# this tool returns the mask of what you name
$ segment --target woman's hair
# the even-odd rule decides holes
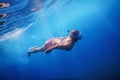
[[[77,30],[72,30],[70,33],[70,37],[75,38],[79,38],[79,31]]]

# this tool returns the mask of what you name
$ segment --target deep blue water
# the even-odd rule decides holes
[[[39,80],[58,79],[63,80],[67,79],[80,80],[120,80],[120,8],[119,4],[120,4],[119,0],[0,0],[0,3],[10,3],[10,6],[6,8],[0,8],[0,14],[8,13],[6,17],[0,19],[0,21],[6,21],[6,24],[0,24],[0,80]],[[70,34],[66,31],[76,29],[80,31],[84,38],[76,43],[71,51],[55,50],[51,53],[47,55],[43,53],[38,53],[34,54],[29,57],[27,55],[27,49],[35,45],[39,46],[43,45],[46,40],[53,37],[57,37],[66,36]]]

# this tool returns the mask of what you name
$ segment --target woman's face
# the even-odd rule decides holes
[[[79,31],[77,30],[73,30],[70,32],[70,36],[73,38],[78,38],[79,36]]]

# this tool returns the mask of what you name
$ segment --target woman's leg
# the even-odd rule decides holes
[[[44,52],[44,46],[40,47],[41,48],[37,47],[33,47],[28,50],[28,55],[29,57],[32,53],[43,52]]]

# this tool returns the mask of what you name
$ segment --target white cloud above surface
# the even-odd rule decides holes
[[[0,42],[10,39],[17,38],[18,37],[25,31],[30,27],[32,26],[32,23],[30,24],[26,27],[25,28],[21,28],[17,29],[16,27],[16,29],[5,34],[1,36],[0,37]]]

